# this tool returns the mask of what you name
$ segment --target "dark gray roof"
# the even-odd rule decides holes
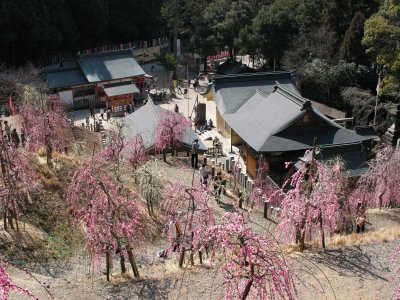
[[[344,128],[331,127],[327,124],[328,126],[308,125],[301,127],[291,127],[281,132],[271,136],[267,140],[260,149],[259,152],[291,151],[296,150],[304,150],[312,147],[314,138],[315,136],[319,145],[337,145],[359,143],[364,140],[364,138],[351,131]]]
[[[235,60],[227,59],[226,61],[216,67],[216,73],[222,75],[236,74],[245,73],[252,73],[256,72],[256,70],[252,68],[251,68],[244,64]]]
[[[155,105],[150,98],[147,103],[143,106],[128,116],[123,119],[126,125],[124,128],[124,133],[126,140],[139,134],[142,136],[143,141],[146,148],[150,149],[154,148],[155,144],[156,131],[156,127],[160,117],[161,112],[167,110]],[[199,139],[197,135],[189,125],[185,131],[183,138],[179,142],[185,146],[190,148],[194,139],[198,139],[200,147],[199,148],[200,151],[207,151],[208,149],[206,145]]]
[[[128,83],[128,84],[121,85],[105,86],[104,89],[105,93],[110,97],[120,95],[131,94],[135,93],[139,93],[139,89],[136,86],[136,85],[132,83]]]
[[[364,139],[364,138],[344,128],[332,121],[316,110],[312,108],[310,101],[287,89],[283,85],[276,84],[276,91],[267,96],[260,91],[256,91],[245,104],[240,107],[236,112],[224,115],[224,119],[235,132],[252,148],[258,152],[266,152],[289,151],[307,149],[312,146],[314,137],[318,137],[318,144],[323,144],[332,145],[358,143]],[[306,114],[310,115],[314,121],[312,125],[290,126]]]
[[[375,130],[373,126],[367,125],[363,126],[355,126],[354,129],[356,133],[362,136],[367,137],[372,139],[373,138],[377,138],[378,136],[378,135]]]
[[[95,82],[119,79],[143,75],[146,74],[135,59],[131,50],[123,50],[121,51],[114,51],[102,53],[83,55],[78,58],[78,62],[84,74],[89,82]]]
[[[89,83],[81,71],[78,66],[75,67],[47,69],[46,69],[44,73],[45,78],[47,82],[49,89],[57,89],[68,88],[74,86],[83,85]]]
[[[212,91],[214,95],[214,100],[221,115],[235,112],[258,90],[263,94],[267,95],[273,92],[277,80],[278,82],[297,94],[298,92],[292,80],[292,76],[290,72],[258,72],[260,73],[255,73],[231,75],[216,75],[213,80],[213,84]]]
[[[350,145],[322,146],[319,146],[319,152],[316,157],[320,162],[325,163],[330,160],[334,159],[338,157],[344,162],[345,168],[345,173],[347,177],[355,177],[360,176],[366,173],[368,169],[368,165],[366,161],[366,155],[361,145],[362,144],[352,144]],[[312,151],[308,151],[304,157],[299,158],[299,160],[294,166],[299,169],[302,164],[311,160]]]

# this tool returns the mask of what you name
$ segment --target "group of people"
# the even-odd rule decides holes
[[[10,142],[17,148],[18,148],[22,140],[22,144],[24,147],[25,143],[25,136],[24,127],[22,123],[21,130],[21,139],[18,133],[16,128],[14,128],[12,129],[7,120],[5,121],[4,122],[4,135],[3,137],[5,141]]]
[[[211,130],[214,126],[213,122],[210,118],[207,122],[200,126],[200,134],[204,133],[206,131]]]

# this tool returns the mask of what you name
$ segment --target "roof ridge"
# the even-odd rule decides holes
[[[266,72],[244,73],[235,74],[221,75],[215,75],[213,81],[215,83],[221,82],[238,81],[264,80],[266,80],[291,79],[292,77],[292,72],[288,71],[278,71],[276,72]]]
[[[133,55],[134,48],[129,48],[127,49],[123,49],[113,50],[101,52],[90,53],[86,53],[78,54],[77,57],[78,59],[82,58],[91,57],[106,56],[111,54],[124,53],[130,53]]]
[[[274,92],[277,92],[284,96],[293,102],[302,107],[301,110],[307,110],[312,109],[312,104],[310,100],[299,95],[291,91],[282,85],[277,81],[276,80],[276,84],[274,88]]]

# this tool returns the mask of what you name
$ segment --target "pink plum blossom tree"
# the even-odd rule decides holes
[[[258,160],[258,168],[250,196],[251,207],[255,204],[264,206],[264,217],[267,218],[268,205],[272,205],[277,206],[281,203],[281,196],[280,198],[281,193],[278,192],[278,188],[267,178],[269,170],[268,164],[263,156]]]
[[[205,245],[208,245],[212,250],[212,261],[218,261],[218,269],[222,271],[225,281],[225,299],[247,299],[247,297],[254,299],[274,299],[278,296],[284,299],[294,299],[296,294],[294,279],[294,275],[284,257],[280,254],[278,246],[274,240],[258,234],[254,232],[251,228],[247,227],[244,217],[242,213],[226,213],[219,224],[209,227],[205,233]],[[223,253],[218,257],[216,253]]]
[[[181,114],[169,111],[164,111],[160,113],[159,121],[156,126],[156,142],[155,147],[157,151],[162,151],[164,154],[164,162],[166,159],[165,152],[168,148],[172,151],[172,155],[174,155],[174,151],[177,147],[179,143],[179,140],[183,138],[186,128],[191,125],[191,122]]]
[[[368,170],[366,174],[362,176],[359,182],[359,188],[362,190],[358,193],[360,197],[364,194],[368,194],[369,203],[368,204],[369,207],[377,207],[381,208],[384,206],[400,204],[400,151],[391,147],[386,147],[379,150],[375,158],[370,161]]]
[[[82,223],[85,229],[86,237],[86,246],[92,256],[92,262],[95,263],[101,254],[106,254],[106,261],[107,279],[110,279],[111,259],[114,253],[120,255],[121,269],[123,273],[126,271],[125,264],[125,254],[127,254],[135,277],[139,277],[139,272],[136,265],[134,253],[143,242],[145,237],[145,223],[148,221],[144,213],[144,207],[138,199],[136,194],[132,192],[124,190],[105,174],[92,166],[87,165],[75,172],[71,177],[66,199],[74,218]]]
[[[9,275],[6,271],[6,267],[12,266],[9,263],[3,263],[0,259],[0,300],[8,300],[11,292],[16,292],[20,294],[28,297],[32,299],[38,300],[40,298],[35,297],[32,292],[14,283]],[[47,289],[47,288],[40,283],[33,275],[26,271],[22,270],[15,266],[13,267],[22,271],[30,278],[37,282],[45,291],[49,297],[49,298],[53,299],[53,297]]]
[[[50,166],[53,151],[64,152],[66,144],[65,141],[65,130],[70,127],[70,123],[67,119],[64,113],[59,99],[57,99],[53,96],[49,96],[40,94],[35,97],[39,97],[34,101],[23,102],[20,110],[21,112],[23,123],[23,127],[26,139],[26,149],[30,151],[36,151],[45,146],[47,162]]]
[[[140,166],[146,162],[148,158],[148,152],[144,144],[142,136],[139,134],[133,137],[126,142],[126,146],[124,148],[123,155],[126,159],[129,165],[135,170]]]
[[[348,220],[348,206],[346,185],[347,187],[347,181],[342,172],[342,164],[338,160],[333,162],[332,165],[323,165],[318,161],[313,158],[309,165],[304,165],[291,177],[289,185],[290,189],[284,194],[281,205],[281,215],[280,222],[276,230],[277,233],[287,239],[295,239],[300,245],[300,250],[303,251],[305,247],[305,238],[307,233],[312,238],[316,231],[320,233],[322,247],[325,247],[325,230],[332,234],[343,228]]]
[[[4,137],[3,129],[0,122],[0,159],[1,171],[0,194],[0,202],[3,212],[4,229],[7,230],[9,224],[12,230],[14,228],[14,224],[13,220],[15,220],[15,227],[18,232],[19,230],[19,225],[18,221],[21,210],[30,199],[30,193],[35,190],[40,186],[34,169],[30,165],[27,159],[22,153],[20,149],[18,149]]]
[[[210,196],[210,192],[201,185],[188,188],[178,183],[172,183],[165,188],[162,205],[161,206],[164,212],[167,216],[167,221],[166,230],[171,222],[175,224],[179,229],[178,236],[172,236],[173,233],[167,230],[167,237],[171,245],[170,251],[172,251],[173,245],[179,245],[178,249],[180,253],[179,267],[183,266],[185,251],[191,251],[190,258],[192,264],[194,264],[193,256],[195,251],[199,252],[200,263],[202,263],[202,252],[203,248],[200,241],[204,240],[207,228],[215,224],[213,209],[208,200]]]

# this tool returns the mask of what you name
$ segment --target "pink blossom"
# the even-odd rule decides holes
[[[180,140],[182,139],[184,134],[187,127],[191,125],[191,122],[181,114],[169,111],[164,111],[160,113],[160,118],[157,124],[156,129],[156,142],[155,146],[157,151],[162,151],[168,148],[172,150],[176,149]]]
[[[225,280],[225,299],[244,299],[248,296],[253,299],[275,299],[277,296],[283,298],[294,299],[296,292],[294,281],[294,274],[289,267],[288,262],[279,253],[278,245],[272,240],[264,236],[260,236],[251,229],[246,227],[245,221],[243,215],[239,213],[226,213],[219,224],[209,227],[204,236],[205,237],[204,244],[212,250],[212,260],[216,260],[216,251],[223,253],[220,259],[219,269],[223,272]]]

